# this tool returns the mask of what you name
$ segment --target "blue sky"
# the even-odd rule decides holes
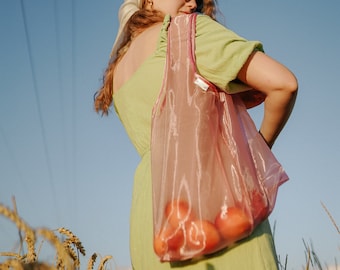
[[[118,265],[129,266],[128,232],[129,228],[129,211],[134,172],[139,159],[116,116],[101,117],[93,112],[93,95],[99,86],[117,30],[117,11],[121,1],[111,0],[90,1],[48,0],[0,0],[0,202],[12,206],[11,197],[15,195],[20,215],[33,227],[45,226],[53,229],[63,226],[74,232],[82,241],[89,256],[94,252],[113,255]],[[291,179],[280,188],[276,207],[270,219],[276,225],[275,238],[278,253],[283,259],[288,253],[288,269],[300,269],[305,262],[303,240],[311,241],[322,262],[332,265],[335,259],[340,260],[339,252],[340,240],[337,232],[321,205],[321,201],[326,205],[336,222],[340,224],[340,133],[339,108],[340,92],[338,80],[340,75],[340,2],[335,0],[321,1],[224,0],[220,7],[225,22],[230,28],[248,39],[263,41],[265,52],[289,67],[299,79],[300,90],[295,109],[289,122],[272,150],[285,168]],[[0,252],[14,247],[18,240],[17,233],[12,223],[0,217]],[[260,123],[262,108],[250,110],[256,123]]]

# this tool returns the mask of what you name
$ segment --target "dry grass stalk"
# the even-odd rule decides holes
[[[80,261],[76,252],[68,241],[66,243],[64,240],[63,245],[65,249],[68,253],[69,255],[72,259],[74,263],[74,265],[77,269],[80,265]]]
[[[278,261],[279,267],[281,270],[286,270],[287,268],[288,259],[288,255],[286,255],[285,258],[284,264],[282,264],[281,259],[280,255],[279,257],[278,255],[279,263]]]
[[[112,256],[104,256],[106,257],[102,258],[98,267],[98,270],[104,270],[105,268],[105,264],[106,264],[108,260],[112,259]]]
[[[95,253],[93,253],[89,261],[88,262],[87,270],[93,270],[94,264],[96,260],[97,256],[97,254]]]
[[[27,254],[21,256],[20,254],[22,247],[20,247],[19,253],[11,252],[4,252],[0,253],[0,257],[12,257],[0,264],[0,270],[6,269],[7,270],[11,269],[20,270],[68,270],[79,269],[80,266],[79,253],[85,256],[85,250],[79,238],[69,230],[64,228],[60,228],[57,230],[61,235],[67,237],[63,241],[57,237],[54,231],[44,228],[33,229],[22,220],[17,213],[16,206],[14,212],[0,203],[0,214],[12,221],[16,225],[19,230],[19,235],[22,245],[23,241],[21,236],[21,232],[25,232],[25,241],[27,245]],[[56,264],[52,265],[42,262],[37,262],[37,256],[35,250],[36,240],[42,238],[42,242],[47,241],[53,246],[56,252]],[[112,256],[105,256],[100,262],[97,270],[104,270],[108,260],[112,259]],[[95,252],[91,257],[88,263],[88,270],[92,270],[96,261],[97,255]]]
[[[36,261],[37,260],[37,256],[35,250],[35,236],[34,231],[31,235],[31,233],[27,233],[25,239],[25,240],[27,244],[27,260],[26,258],[27,263],[32,263]]]
[[[314,269],[323,270],[323,268],[320,260],[314,248],[312,243],[311,242],[308,246],[304,240],[303,241],[305,247],[306,259],[306,266],[305,270],[309,270],[310,265]]]
[[[14,259],[10,259],[6,261],[1,264],[0,265],[0,270],[11,269],[20,270],[24,270],[24,266],[23,265],[20,261]]]
[[[325,205],[321,202],[322,206],[331,220],[331,221],[336,229],[338,233],[339,234],[340,234],[340,230],[335,221],[333,217],[330,213]]]
[[[305,270],[309,270],[309,268],[311,261],[311,256],[309,246],[308,248],[305,246],[307,250],[306,249],[307,257],[306,262],[306,266]]]
[[[25,254],[24,256],[22,256],[18,253],[12,252],[0,252],[0,257],[11,257],[15,258],[15,259],[20,261],[24,261],[25,257],[26,258]]]
[[[23,249],[23,239],[22,234],[20,228],[18,231],[20,243],[20,245],[18,253],[20,254]],[[19,216],[17,208],[16,200],[14,196],[12,196],[12,200],[14,213],[18,216]]]
[[[59,240],[53,232],[49,230],[44,228],[39,228],[41,229],[37,229],[37,234],[41,236],[51,243],[51,245],[55,247],[57,255],[56,258],[56,268],[59,269],[74,269],[74,266],[72,262],[71,263],[71,258],[69,254],[66,250],[64,246]]]
[[[16,225],[19,230],[25,232],[26,235],[25,240],[27,244],[27,250],[26,263],[31,263],[36,261],[37,257],[35,251],[34,242],[35,244],[35,234],[33,230],[21,219],[15,211],[13,211],[5,206],[1,204],[0,205],[0,215],[2,215],[12,221]]]
[[[66,236],[67,237],[65,241],[64,242],[66,243],[70,243],[74,244],[78,251],[84,256],[86,256],[86,252],[79,238],[75,235],[69,230],[65,228],[61,227],[63,228],[59,228],[58,231],[59,233]]]
[[[19,270],[58,270],[54,267],[44,263],[40,263],[36,262],[27,264],[23,264],[14,260],[6,262],[6,265],[2,264],[1,266],[0,264],[0,270],[5,270],[3,269],[10,270],[8,269]]]

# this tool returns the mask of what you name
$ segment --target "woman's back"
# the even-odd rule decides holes
[[[147,29],[133,40],[129,48],[126,53],[117,65],[114,77],[114,86],[113,84],[114,93],[119,90],[122,85],[132,76],[145,60],[148,58],[156,51],[162,25],[163,24],[157,24]]]

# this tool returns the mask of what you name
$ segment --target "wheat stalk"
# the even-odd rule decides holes
[[[58,231],[59,233],[66,236],[68,238],[64,241],[68,241],[74,244],[79,251],[83,256],[86,256],[86,252],[79,238],[75,235],[69,230],[63,227],[61,228],[59,228]]]
[[[12,257],[20,261],[22,261],[26,258],[25,254],[24,256],[22,256],[20,254],[13,252],[0,252],[0,257]]]
[[[36,270],[68,270],[79,269],[80,266],[79,253],[85,256],[85,250],[79,238],[69,230],[63,227],[57,230],[60,234],[66,236],[66,239],[62,241],[56,236],[55,232],[46,228],[39,228],[35,230],[33,229],[20,218],[16,210],[16,204],[13,211],[0,203],[0,214],[12,221],[19,230],[19,236],[22,240],[21,232],[25,232],[25,241],[27,245],[27,254],[22,256],[18,253],[12,252],[1,252],[0,257],[12,257],[0,264],[0,270],[6,269],[25,270],[29,269]],[[56,254],[56,266],[49,265],[45,263],[38,263],[35,248],[36,240],[42,238],[42,242],[46,240],[55,248]],[[112,256],[106,256],[99,262],[98,270],[104,270],[108,260],[112,259]],[[97,258],[97,254],[95,252],[91,257],[88,263],[88,270],[93,270]]]
[[[95,253],[93,253],[88,263],[87,270],[93,270],[94,264],[96,260],[97,256],[97,254]]]
[[[18,253],[20,254],[23,248],[23,239],[20,228],[18,231],[19,237],[20,245]],[[12,200],[14,213],[18,216],[19,216],[17,208],[16,200],[14,196],[12,196]]]
[[[80,265],[80,261],[77,254],[71,245],[71,242],[69,241],[64,241],[63,244],[64,247],[66,251],[67,251],[74,262],[75,269],[76,267],[77,269]]]
[[[22,262],[21,264],[18,260],[12,259],[10,259],[6,261],[1,264],[0,265],[0,270],[3,270],[7,269],[5,270],[11,269],[20,270],[24,270],[24,268],[22,264]]]
[[[102,258],[98,267],[98,270],[104,270],[104,267],[107,261],[113,258],[111,257],[113,256],[107,255],[109,256],[104,256],[106,257]]]
[[[32,230],[32,235],[31,233],[27,233],[25,239],[25,240],[27,244],[27,258],[26,262],[28,263],[32,263],[36,261],[37,260],[37,256],[35,252],[35,235],[33,231]]]
[[[35,262],[37,258],[35,251],[35,245],[34,247],[35,241],[35,234],[33,230],[20,218],[16,212],[1,204],[0,205],[0,214],[12,221],[17,227],[20,230],[24,231],[26,235],[25,240],[27,244],[27,255],[26,262],[28,263]]]
[[[72,269],[74,268],[71,262],[70,257],[64,246],[59,240],[53,232],[49,230],[44,228],[37,229],[37,234],[41,236],[51,243],[51,245],[55,247],[57,255],[56,264],[57,269]]]

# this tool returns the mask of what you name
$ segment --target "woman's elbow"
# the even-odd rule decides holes
[[[279,93],[282,95],[289,96],[296,96],[298,91],[298,81],[295,75],[287,69],[286,69],[278,73],[277,72],[275,77],[270,79],[269,78],[270,82],[268,82],[268,88],[266,89],[267,95]]]
[[[298,81],[296,77],[293,73],[291,73],[288,79],[284,82],[282,90],[283,90],[288,93],[289,93],[294,96],[297,95],[298,89]]]
[[[289,94],[296,95],[298,88],[298,81],[296,77],[287,67],[268,56],[260,52],[256,52],[249,58],[238,74],[238,78],[249,86],[262,92],[266,95],[279,92]]]

